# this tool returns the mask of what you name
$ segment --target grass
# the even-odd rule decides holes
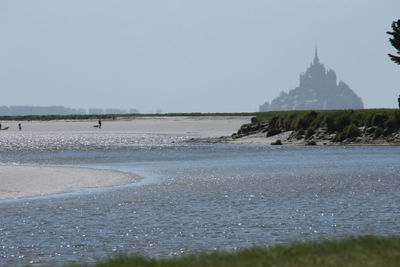
[[[253,248],[240,250],[237,252],[225,252],[221,251],[164,259],[158,259],[135,256],[132,257],[124,256],[115,257],[108,260],[90,265],[70,265],[70,267],[87,266],[99,267],[130,266],[162,266],[171,267],[186,266],[190,267],[213,266],[279,266],[385,266],[400,266],[400,237],[387,237],[365,236],[363,237],[354,237],[341,240],[328,240],[320,242],[310,242],[287,245],[279,245],[267,248]]]
[[[202,116],[255,116],[257,113],[247,112],[240,113],[173,113],[153,114],[155,113],[147,114],[143,114],[139,113],[135,114],[82,114],[60,115],[34,115],[12,116],[0,116],[0,121],[28,121],[37,120],[41,121],[58,120],[74,120],[97,119],[115,119],[120,118],[143,117],[172,117],[183,116],[187,117]]]
[[[374,126],[384,128],[391,130],[398,130],[400,127],[400,109],[363,109],[361,110],[344,110],[294,111],[275,111],[258,113],[252,121],[254,123],[268,122],[272,128],[284,128],[290,130],[305,130],[311,127],[315,129],[323,126],[327,126],[329,131],[342,131],[347,126],[353,124],[358,127],[365,126],[369,127]]]
[[[249,126],[244,125],[238,132],[239,134],[254,129],[263,127],[268,124],[268,131],[267,135],[271,133],[286,131],[295,131],[300,136],[305,135],[306,139],[310,137],[315,133],[316,129],[325,128],[327,132],[336,134],[335,141],[341,141],[350,138],[355,138],[360,135],[359,127],[370,128],[375,138],[382,136],[387,136],[400,130],[400,109],[364,109],[360,110],[312,110],[290,111],[275,111],[258,113],[252,119],[252,124]]]

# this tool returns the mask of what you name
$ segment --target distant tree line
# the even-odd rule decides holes
[[[107,109],[92,108],[86,109],[81,109],[69,108],[62,106],[0,106],[0,116],[13,116],[36,115],[62,115],[85,114],[136,114],[140,112],[136,109],[117,109],[113,108]]]

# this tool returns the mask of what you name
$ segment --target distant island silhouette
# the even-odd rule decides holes
[[[315,47],[315,56],[313,61],[305,73],[300,74],[300,84],[298,87],[287,92],[282,91],[280,96],[270,102],[272,103],[266,102],[259,107],[259,111],[299,110],[318,110],[341,109],[363,109],[363,103],[361,98],[355,94],[353,90],[345,83],[341,81],[337,84],[335,71],[331,70],[326,70],[323,64],[320,63],[318,55],[317,47]]]

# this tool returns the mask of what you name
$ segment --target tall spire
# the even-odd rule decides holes
[[[316,64],[320,64],[319,61],[318,54],[317,45],[315,45],[315,55],[313,63]]]

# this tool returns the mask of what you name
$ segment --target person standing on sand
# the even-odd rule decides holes
[[[23,130],[22,129],[22,126],[20,122],[18,125],[19,131]]]
[[[98,122],[98,127],[101,128],[102,124],[101,119],[99,119]]]

